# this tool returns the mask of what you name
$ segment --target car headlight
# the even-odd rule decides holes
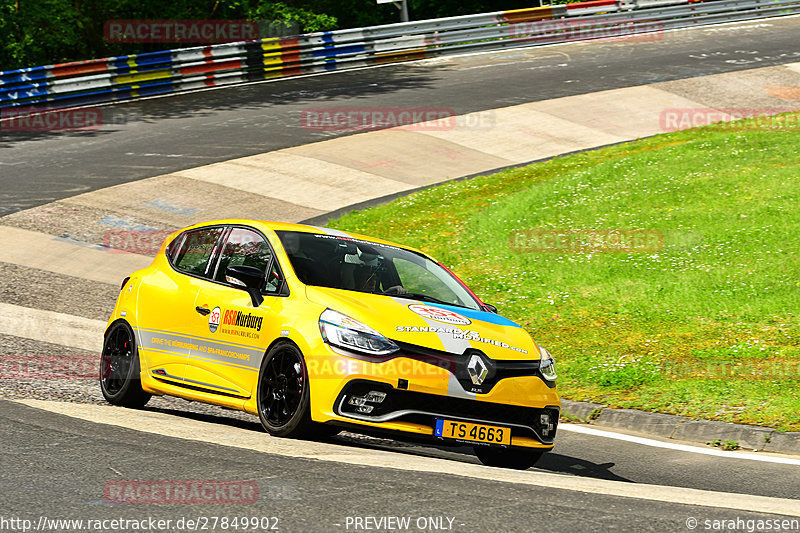
[[[332,309],[326,309],[321,315],[319,321],[320,330],[324,340],[332,345],[373,355],[387,355],[400,350],[396,344],[368,326]]]
[[[548,350],[541,346],[539,346],[540,354],[541,352],[540,370],[545,379],[549,381],[556,381],[557,377],[555,362],[553,357]]]

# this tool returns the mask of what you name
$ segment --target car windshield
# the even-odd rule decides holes
[[[348,237],[289,231],[276,231],[300,281],[309,285],[380,294],[476,309],[480,309],[480,305],[466,288],[442,266],[422,255],[402,248]]]

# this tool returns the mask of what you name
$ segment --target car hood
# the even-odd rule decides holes
[[[306,293],[309,300],[315,303],[347,315],[371,327],[389,339],[421,347],[457,354],[461,354],[470,348],[479,350],[495,360],[540,360],[538,347],[531,337],[521,326],[510,320],[494,313],[391,296],[320,287],[307,286]]]

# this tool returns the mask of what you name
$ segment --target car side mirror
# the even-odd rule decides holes
[[[488,311],[493,313],[496,314],[498,313],[498,310],[496,306],[489,304],[483,303],[484,306]]]
[[[250,295],[254,307],[259,307],[263,301],[263,297],[261,291],[265,284],[265,272],[255,267],[244,265],[235,265],[226,267],[226,280],[230,283],[243,289]]]

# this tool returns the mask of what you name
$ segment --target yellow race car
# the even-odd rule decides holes
[[[497,314],[495,307],[484,303],[442,264],[416,250],[376,239],[313,226],[249,220],[224,220],[195,225],[168,236],[151,265],[126,277],[105,334],[100,383],[104,397],[114,405],[143,407],[152,395],[171,395],[257,414],[265,430],[275,436],[305,436],[344,429],[365,432],[386,431],[398,436],[432,439],[440,443],[471,444],[483,464],[526,469],[553,445],[560,409],[554,360],[521,326]]]

